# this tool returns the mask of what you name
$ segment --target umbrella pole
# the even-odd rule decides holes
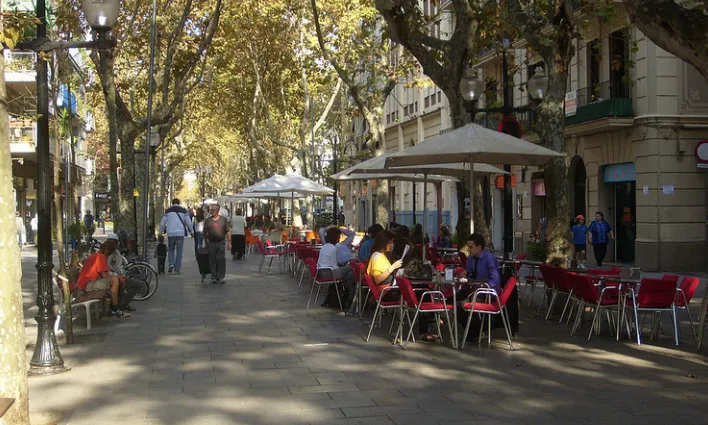
[[[474,220],[475,216],[474,205],[475,178],[474,173],[474,162],[469,163],[470,168],[469,187],[470,209],[470,234],[474,233]],[[458,246],[462,246],[459,240],[458,242]]]
[[[387,227],[390,223],[395,221],[394,210],[393,212],[394,200],[392,194],[392,183],[390,179],[387,180],[388,192],[387,190],[388,196],[389,211],[388,216],[388,223],[383,227]]]
[[[427,174],[424,174],[424,183],[423,190],[424,188],[423,199],[424,206],[423,213],[424,211],[423,220],[423,231],[422,252],[422,261],[426,261],[426,250],[425,235],[427,231],[428,216],[427,189]]]
[[[291,234],[293,230],[292,230],[294,222],[294,192],[291,192],[290,214],[290,220]]]

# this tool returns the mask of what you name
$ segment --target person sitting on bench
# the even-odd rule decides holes
[[[82,292],[91,292],[99,290],[110,290],[111,300],[111,315],[115,318],[120,318],[129,317],[131,313],[122,311],[119,307],[119,291],[121,283],[120,277],[110,273],[106,257],[111,255],[116,248],[115,241],[109,240],[104,243],[99,251],[86,259],[79,275],[77,286]]]

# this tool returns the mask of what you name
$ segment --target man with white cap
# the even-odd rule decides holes
[[[116,245],[116,249],[105,258],[109,269],[109,273],[118,277],[123,287],[121,310],[125,312],[135,311],[129,305],[135,295],[145,284],[136,279],[125,277],[125,265],[128,263],[118,249],[120,242],[119,235],[112,233],[106,237],[106,243],[110,243],[111,240]]]

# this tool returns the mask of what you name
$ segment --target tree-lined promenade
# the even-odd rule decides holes
[[[110,46],[76,52],[39,52],[36,59],[49,70],[50,87],[74,86],[81,95],[81,107],[95,122],[95,129],[86,136],[88,154],[95,162],[94,191],[110,192],[110,210],[114,228],[126,234],[132,248],[157,226],[163,214],[166,197],[173,195],[197,204],[243,188],[270,176],[294,172],[331,185],[334,164],[316,153],[316,145],[340,158],[340,168],[386,152],[385,102],[400,102],[393,94],[397,85],[421,89],[439,87],[447,100],[450,128],[459,128],[474,119],[459,87],[484,52],[509,50],[512,43],[523,43],[529,54],[520,61],[541,63],[549,80],[542,99],[536,104],[538,144],[557,152],[567,154],[564,104],[569,85],[570,68],[591,22],[611,22],[626,15],[637,28],[657,45],[695,67],[702,76],[708,79],[708,17],[705,3],[626,0],[621,4],[587,1],[496,2],[385,0],[283,0],[265,1],[181,0],[153,3],[141,0],[122,0],[117,24],[103,35]],[[17,400],[7,413],[8,423],[29,424],[20,277],[21,271],[13,218],[18,207],[12,203],[17,158],[11,156],[7,113],[19,99],[9,98],[4,82],[0,80],[0,218],[0,268],[7,278],[0,288],[0,396]],[[79,0],[58,0],[49,6],[46,22],[36,17],[33,6],[3,0],[1,40],[9,51],[32,41],[45,22],[48,40],[76,43],[87,41],[92,31]],[[571,256],[569,182],[570,157],[564,156],[542,166],[545,185],[545,244],[549,262],[561,263]],[[469,195],[468,182],[462,178],[457,185],[456,240],[465,241],[473,219],[476,227],[489,240],[481,180]],[[58,158],[50,161],[54,179],[52,200],[38,193],[50,208],[41,220],[53,220],[58,247],[63,256],[62,221],[79,223],[81,214],[62,216],[62,199],[76,198],[77,188],[60,184]],[[53,112],[23,118],[50,121],[52,147],[61,153],[60,142],[76,147],[70,117]],[[386,184],[377,184],[373,222],[388,222],[390,196]],[[308,196],[294,203],[292,214],[316,211]],[[634,65],[631,59],[612,64],[630,76]],[[64,71],[72,60],[86,71],[81,75]],[[465,197],[473,201],[475,217],[466,217]],[[156,15],[154,49],[151,37],[153,11]],[[55,92],[48,111],[59,110]],[[147,140],[148,121],[157,141]],[[66,275],[65,264],[55,264],[55,269]],[[39,293],[38,302],[46,301],[47,293]],[[152,74],[148,58],[154,55]],[[148,112],[148,94],[153,100]]]

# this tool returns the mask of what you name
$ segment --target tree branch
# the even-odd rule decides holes
[[[708,17],[705,13],[705,9],[699,8],[688,9],[673,0],[624,0],[624,4],[632,22],[653,42],[663,49],[673,54],[692,65],[708,80]]]

